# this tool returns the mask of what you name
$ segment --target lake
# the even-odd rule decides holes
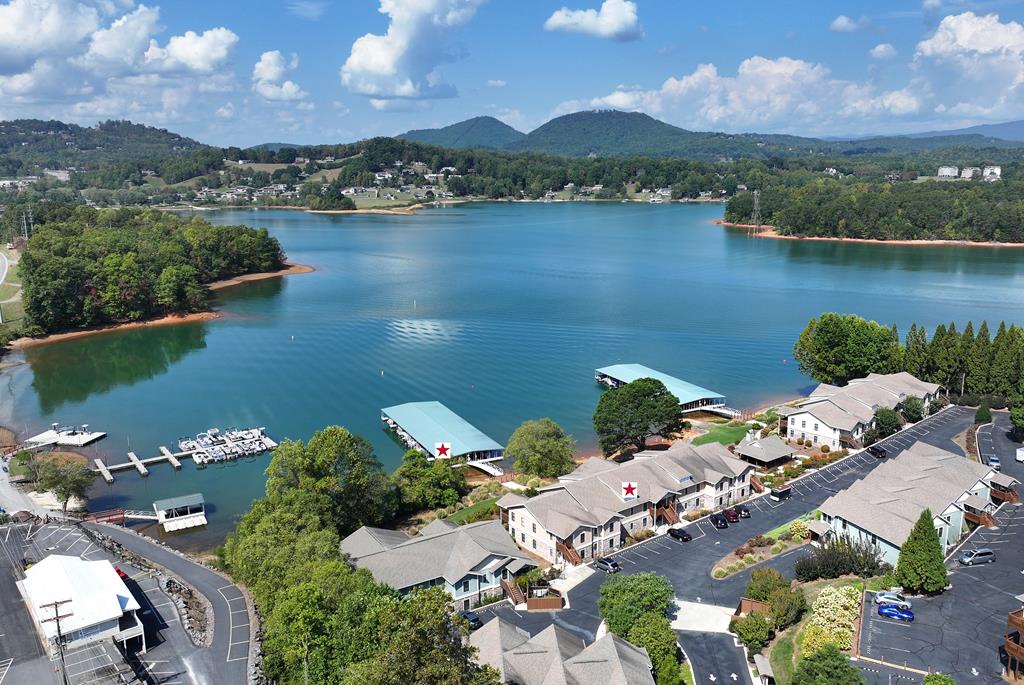
[[[325,425],[340,424],[369,438],[389,470],[398,465],[403,449],[380,428],[379,408],[408,401],[438,399],[501,443],[524,419],[549,416],[575,435],[582,449],[594,448],[591,416],[601,391],[593,379],[594,368],[618,362],[640,362],[725,394],[731,407],[751,409],[804,392],[810,384],[791,359],[793,342],[810,317],[827,310],[857,313],[906,330],[910,323],[1024,320],[1024,251],[984,247],[909,247],[761,239],[715,225],[722,206],[579,203],[525,204],[495,203],[426,210],[413,216],[307,214],[293,211],[228,210],[202,213],[214,223],[264,225],[282,242],[292,261],[316,267],[315,273],[247,284],[219,293],[220,320],[112,333],[33,348],[12,357],[25,363],[3,372],[0,423],[20,430],[42,430],[52,422],[88,424],[110,436],[85,452],[122,461],[128,448],[145,457],[209,427],[264,426],[273,438],[306,438]],[[189,461],[180,473],[159,465],[146,480],[129,470],[93,488],[91,507],[150,509],[154,499],[199,491],[208,499],[209,528],[173,539],[182,548],[210,548],[220,541],[263,488],[267,456],[233,465],[196,471]]]

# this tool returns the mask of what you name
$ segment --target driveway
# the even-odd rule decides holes
[[[666,536],[656,537],[615,554],[624,574],[652,572],[667,578],[673,586],[677,599],[735,608],[746,587],[753,569],[768,565],[791,577],[794,565],[807,548],[798,548],[722,580],[714,580],[709,574],[715,564],[733,549],[755,535],[765,533],[819,507],[827,498],[869,473],[880,461],[865,452],[848,458],[793,482],[793,496],[788,500],[777,503],[764,496],[748,501],[752,516],[722,530],[716,529],[704,520],[686,525],[694,539],[690,542],[678,542]],[[518,612],[506,606],[482,612],[483,620],[497,614],[535,634],[553,622],[591,642],[601,621],[597,608],[599,590],[605,576],[597,571],[568,592],[569,608],[556,612]],[[953,407],[928,418],[908,430],[880,442],[892,459],[919,440],[959,454],[964,453],[951,439],[973,424],[974,409]],[[697,667],[696,682],[712,684],[721,681],[724,671],[729,683],[736,659],[743,661],[742,652],[727,634],[711,640],[703,637],[710,634],[679,631],[681,644]],[[740,682],[750,682],[745,667],[738,675]],[[712,666],[701,666],[702,661]]]
[[[198,685],[209,683],[245,683],[247,678],[250,635],[247,601],[239,589],[221,575],[130,530],[106,524],[86,523],[82,525],[111,538],[124,547],[185,580],[211,603],[214,613],[214,637],[209,649],[192,649],[183,659]]]

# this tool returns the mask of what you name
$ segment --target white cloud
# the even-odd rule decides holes
[[[380,0],[380,11],[391,19],[385,35],[368,33],[355,40],[348,57],[340,70],[341,83],[353,92],[374,97],[370,104],[378,109],[392,109],[400,105],[383,105],[383,101],[395,99],[419,99],[453,97],[457,94],[455,86],[444,82],[438,67],[443,63],[453,61],[458,54],[449,44],[451,30],[470,22],[483,0]]]
[[[232,102],[228,102],[214,111],[215,116],[222,119],[232,119],[235,114],[235,107]]]
[[[942,0],[923,0],[922,5],[922,9],[929,11],[933,11],[938,10],[942,8]]]
[[[325,12],[327,8],[327,3],[322,1],[312,0],[291,0],[287,5],[289,13],[306,20],[314,21],[320,18]]]
[[[370,98],[369,102],[373,109],[383,112],[415,112],[427,110],[429,107],[429,103],[423,100],[407,99],[390,99]]]
[[[186,69],[201,72],[210,72],[222,65],[226,60],[231,50],[238,41],[238,36],[226,28],[220,27],[207,30],[200,34],[190,30],[182,35],[171,37],[165,47],[161,48],[155,39],[151,39],[145,54],[146,63],[165,70]]]
[[[501,88],[505,87],[508,83],[504,80],[498,79],[492,79],[487,81],[487,86],[494,88]]]
[[[845,15],[838,15],[832,22],[829,29],[834,32],[854,32],[859,30],[868,26],[870,20],[866,17],[862,17],[856,21]]]
[[[886,60],[894,58],[896,56],[897,52],[893,45],[886,43],[880,43],[875,46],[869,51],[869,55],[873,58],[879,60]]]
[[[598,37],[625,41],[638,39],[643,35],[638,19],[636,3],[629,0],[604,0],[599,9],[579,9],[575,10],[564,7],[554,12],[545,22],[544,28],[549,31],[565,31],[582,33]]]
[[[260,59],[254,66],[252,75],[253,91],[268,100],[281,101],[301,100],[309,95],[293,81],[285,79],[287,72],[296,69],[298,65],[298,56],[293,53],[287,61],[279,50],[263,52]]]
[[[119,18],[108,27],[99,29],[91,34],[88,51],[73,61],[85,68],[100,71],[119,71],[130,70],[138,64],[150,41],[150,36],[158,30],[159,9],[140,5],[133,11]]]
[[[73,54],[83,40],[99,27],[102,18],[100,10],[92,3],[77,2],[73,0],[14,0],[0,7],[0,74],[26,71],[30,69],[35,60],[44,56],[55,57]]]

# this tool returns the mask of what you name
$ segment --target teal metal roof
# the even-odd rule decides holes
[[[170,498],[155,501],[153,506],[155,511],[164,511],[181,507],[200,505],[204,504],[203,494],[197,493]]]
[[[668,390],[678,399],[680,404],[686,404],[705,399],[718,399],[724,401],[724,397],[718,393],[655,370],[640,364],[618,364],[596,369],[598,373],[608,376],[624,383],[628,383],[641,378],[651,378],[662,381]]]
[[[453,456],[476,452],[503,450],[503,446],[499,444],[439,402],[435,401],[427,401],[402,404],[382,409],[382,413],[394,421],[436,458],[435,443],[446,442],[451,444]]]

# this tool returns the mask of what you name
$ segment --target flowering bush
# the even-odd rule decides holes
[[[853,636],[854,623],[860,615],[861,591],[857,586],[848,586],[840,588],[825,587],[812,605],[812,615],[804,635],[803,649],[805,653],[810,653],[830,642],[844,650],[851,649]],[[807,646],[810,638],[812,647]]]
[[[790,524],[789,531],[793,538],[806,539],[809,537],[809,529],[807,523],[801,519],[797,519]]]

